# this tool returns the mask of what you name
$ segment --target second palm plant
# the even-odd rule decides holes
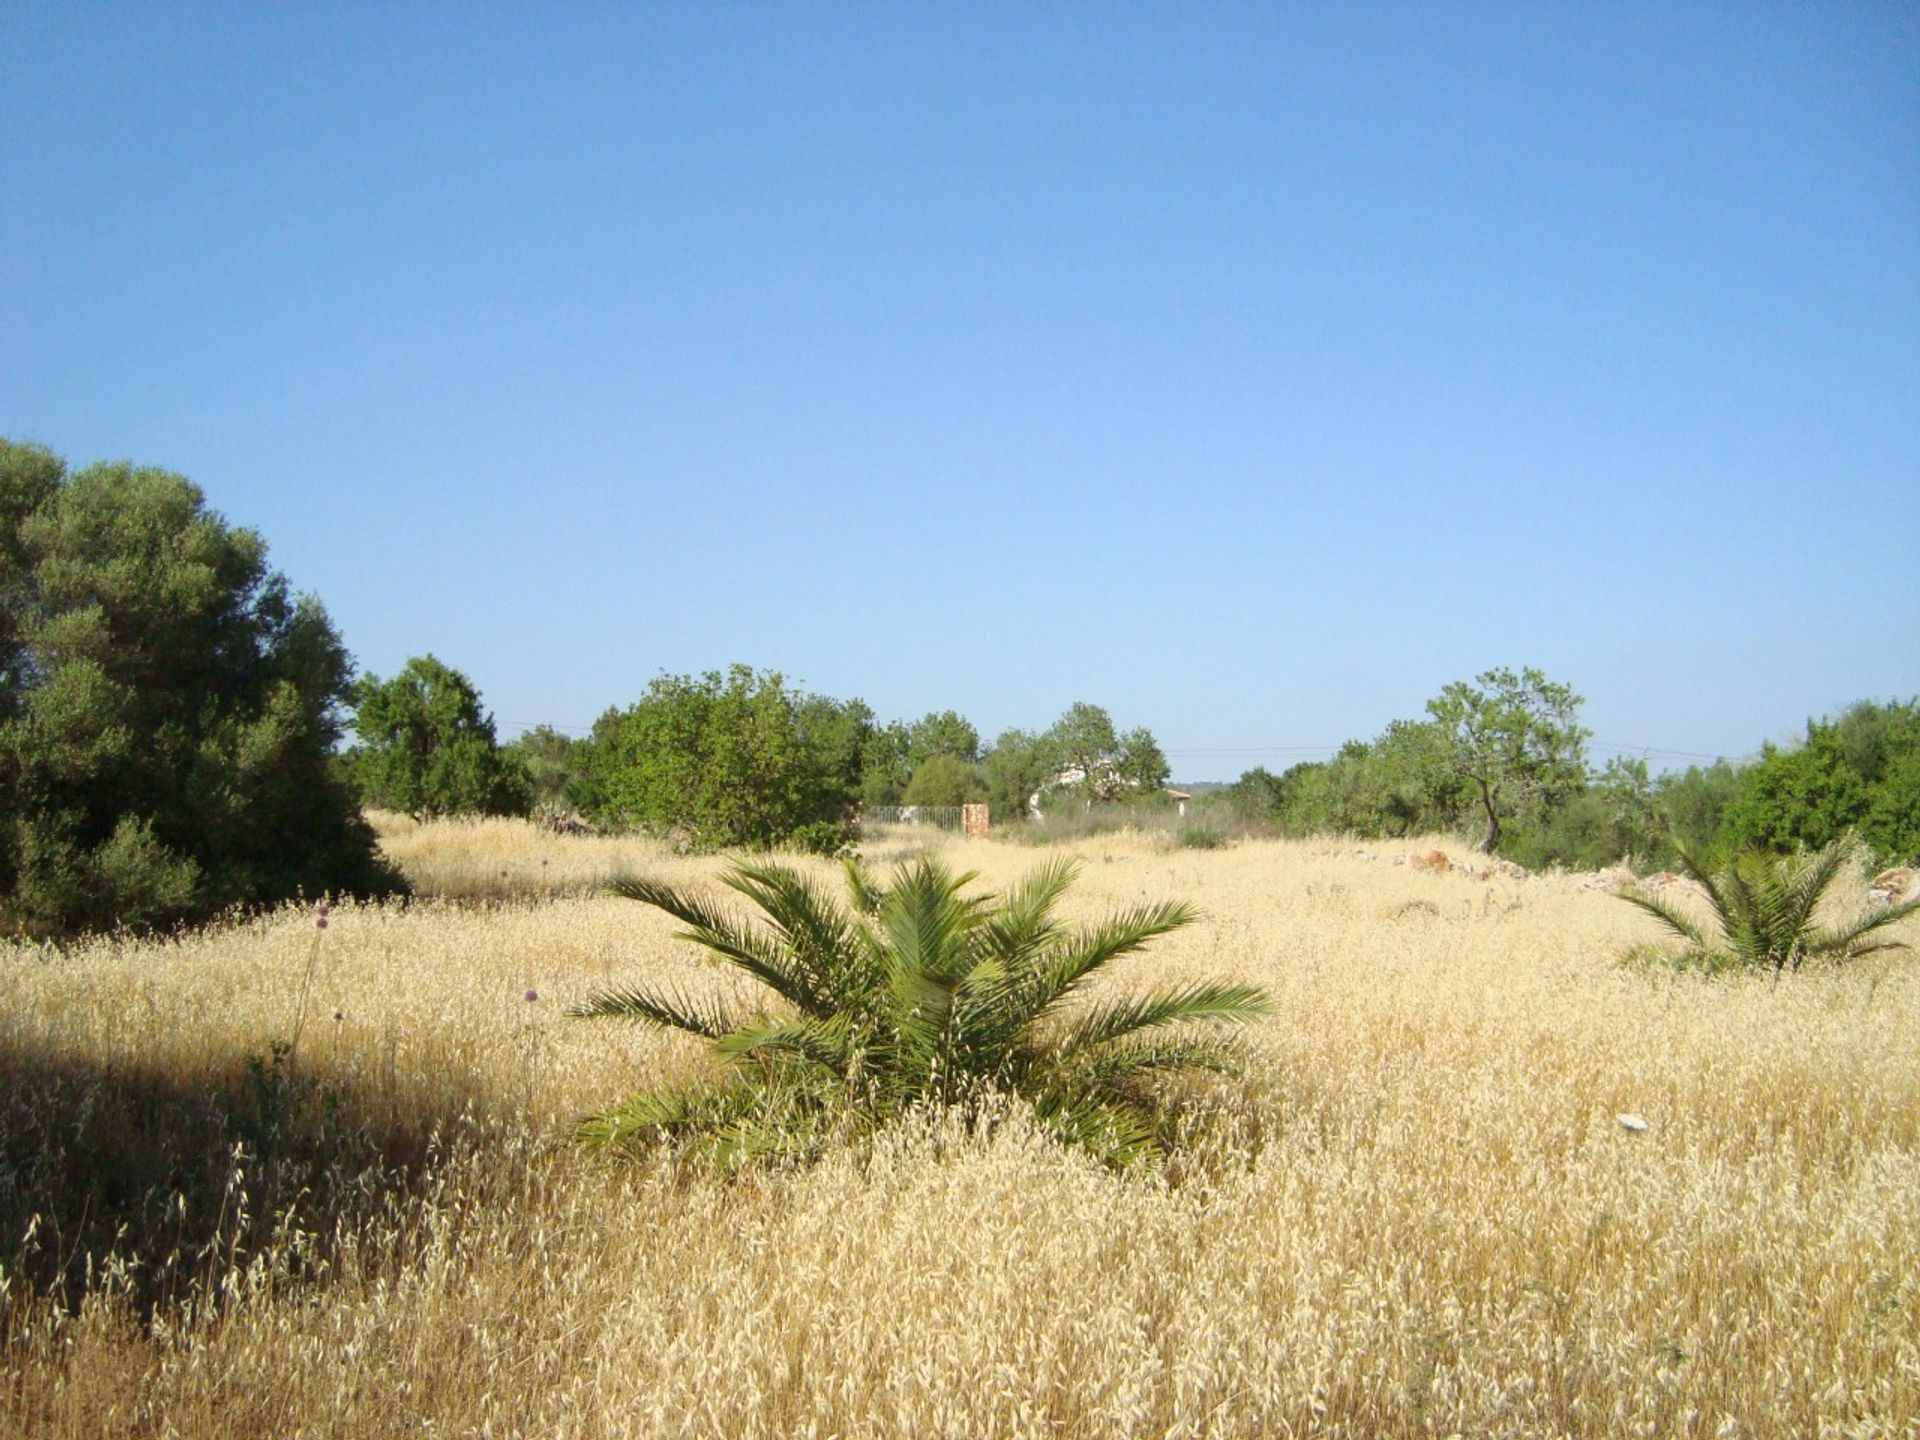
[[[965,893],[973,878],[922,856],[880,883],[856,861],[848,863],[846,904],[794,869],[773,863],[737,863],[722,879],[760,912],[754,924],[689,893],[649,880],[616,881],[614,892],[656,907],[682,922],[682,935],[766,986],[771,1004],[739,1011],[680,994],[640,988],[603,991],[575,1008],[575,1015],[640,1019],[702,1037],[720,1063],[711,1074],[687,1086],[648,1091],[589,1120],[586,1138],[604,1144],[642,1135],[687,1134],[728,1165],[763,1155],[803,1156],[918,1107],[975,1107],[993,1093],[1023,1096],[1043,1125],[1114,1164],[1132,1163],[1157,1153],[1153,1080],[1168,1071],[1233,1068],[1233,1048],[1194,1031],[1199,1022],[1243,1022],[1268,1012],[1269,997],[1251,985],[1208,981],[1090,1000],[1085,988],[1114,961],[1193,921],[1196,912],[1182,902],[1141,905],[1088,928],[1068,928],[1053,913],[1076,873],[1073,861],[1047,863],[1000,898]]]

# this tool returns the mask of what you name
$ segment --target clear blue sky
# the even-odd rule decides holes
[[[1077,698],[1156,732],[1181,779],[1225,778],[1412,717],[1447,682],[1495,665],[1537,665],[1580,689],[1601,742],[1735,756],[1854,699],[1920,692],[1920,18],[1911,5],[138,5],[12,2],[0,11],[0,435],[44,442],[76,464],[124,457],[187,473],[230,520],[260,529],[295,586],[320,594],[361,665],[382,674],[428,650],[471,674],[507,733],[532,720],[582,727],[658,674],[755,663],[896,718],[957,707],[983,729],[1046,725]]]

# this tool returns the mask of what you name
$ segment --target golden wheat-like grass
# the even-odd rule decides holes
[[[1920,1416],[1920,956],[1901,952],[1781,980],[1665,976],[1619,963],[1658,927],[1577,876],[1475,879],[1393,865],[1404,847],[1265,842],[1195,853],[1124,834],[1081,842],[1087,868],[1064,909],[1084,919],[1141,899],[1191,898],[1208,918],[1127,962],[1115,980],[1239,977],[1271,988],[1278,1014],[1250,1030],[1248,1073],[1197,1093],[1192,1147],[1159,1176],[1114,1176],[1008,1122],[967,1136],[935,1120],[807,1172],[725,1181],[657,1159],[609,1163],[566,1142],[578,1115],[701,1060],[684,1040],[559,1016],[564,1006],[611,980],[732,987],[647,908],[596,896],[335,908],[323,933],[303,909],[169,943],[93,943],[59,958],[20,946],[0,951],[5,1141],[75,1151],[0,1195],[6,1302],[0,1435],[993,1436],[1916,1435]],[[67,1307],[45,1300],[52,1230],[100,1186],[89,1157],[120,1155],[123,1193],[180,1183],[162,1141],[114,1152],[97,1125],[152,1123],[151,1090],[192,1117],[208,1095],[283,1155],[221,1156],[223,1216],[176,1228],[201,1240],[161,1291],[121,1241],[85,1267],[66,1254]],[[386,823],[386,843],[415,878],[465,896],[540,859],[559,893],[629,865],[694,882],[718,869],[634,842],[545,836],[512,822],[413,828]],[[953,840],[942,848],[997,889],[1038,861],[1032,849]],[[324,1210],[276,1197],[288,1220],[276,1235],[255,1193],[270,1161],[327,1189]],[[922,842],[893,833],[869,843],[883,859]],[[306,1155],[302,1127],[333,1138]]]

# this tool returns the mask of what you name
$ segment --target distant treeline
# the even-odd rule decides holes
[[[1454,829],[1525,865],[1669,865],[1682,846],[1704,861],[1740,847],[1787,853],[1856,831],[1881,861],[1920,856],[1920,703],[1865,703],[1809,725],[1803,745],[1767,749],[1757,761],[1652,777],[1640,760],[1589,765],[1577,694],[1535,670],[1496,670],[1447,686],[1417,719],[1279,775],[1255,769],[1175,816],[1164,753],[1146,728],[1119,730],[1104,707],[1077,702],[1044,730],[1009,729],[988,746],[954,710],[883,723],[864,702],[805,693],[776,672],[745,668],[658,677],[630,706],[608,710],[583,739],[540,727],[503,746],[468,677],[430,655],[411,660],[395,677],[360,676],[319,600],[292,592],[257,533],[228,525],[184,476],[120,462],[70,470],[48,449],[0,440],[0,932],[52,937],[107,928],[157,929],[305,895],[398,893],[405,883],[380,856],[363,805],[428,815],[505,814],[651,831],[693,848],[790,846],[828,852],[851,839],[862,806],[991,804],[996,830],[1143,821],[1156,808],[1196,843],[1217,843],[1229,825],[1248,831],[1395,836]]]
[[[501,746],[467,677],[430,656],[415,659],[390,681],[368,676],[356,689],[358,743],[341,757],[340,767],[369,805],[424,816],[459,813],[530,814],[552,821],[578,819],[601,828],[643,828],[698,849],[781,845],[828,852],[851,840],[862,807],[890,805],[950,806],[985,800],[1004,818],[1026,816],[1032,796],[1116,805],[1159,794],[1169,774],[1166,759],[1148,730],[1118,731],[1105,708],[1077,702],[1045,731],[1009,730],[985,748],[974,726],[951,709],[910,722],[881,722],[863,701],[837,699],[796,689],[779,673],[739,665],[698,675],[661,675],[631,706],[607,710],[586,738],[572,738],[543,725]]]
[[[1641,869],[1672,868],[1683,849],[1705,864],[1747,848],[1784,854],[1854,832],[1886,864],[1920,855],[1920,702],[1858,703],[1836,718],[1810,721],[1802,744],[1765,747],[1758,759],[1653,775],[1644,758],[1589,763],[1578,695],[1534,670],[1496,670],[1450,686],[1427,704],[1425,719],[1396,721],[1372,741],[1350,741],[1331,760],[1303,763],[1278,774],[1257,767],[1229,785],[1204,789],[1176,818],[1164,755],[1148,730],[1117,731],[1105,708],[1079,702],[1044,731],[1009,730],[988,746],[957,711],[932,712],[912,722],[880,722],[865,702],[810,694],[745,665],[696,676],[660,676],[631,707],[610,709],[583,739],[540,726],[499,747],[467,680],[428,656],[388,683],[369,678],[357,689],[360,742],[341,762],[371,805],[425,814],[486,811],[654,831],[694,848],[782,845],[828,851],[847,841],[864,806],[991,804],[996,828],[1039,822],[1047,831],[1175,821],[1198,843],[1229,833],[1383,838],[1453,831],[1527,867],[1595,868],[1623,861]],[[460,734],[436,733],[428,716],[457,716]]]
[[[1624,861],[1642,870],[1673,868],[1682,848],[1707,864],[1750,848],[1779,854],[1822,846],[1850,831],[1859,834],[1879,863],[1894,864],[1920,858],[1920,702],[1857,703],[1834,718],[1810,720],[1799,745],[1765,746],[1757,760],[1739,764],[1723,761],[1652,776],[1644,759],[1617,758],[1596,769],[1582,763],[1572,782],[1540,791],[1519,807],[1502,828],[1499,854],[1529,867],[1595,868]],[[1299,764],[1277,775],[1260,768],[1246,772],[1231,788],[1202,797],[1211,812],[1292,836],[1331,831],[1373,838],[1476,829],[1481,818],[1470,786],[1453,763],[1449,738],[1435,722],[1396,722],[1374,740],[1350,742],[1331,760]]]

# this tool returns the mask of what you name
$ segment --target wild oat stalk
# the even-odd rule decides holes
[[[1068,929],[1052,913],[1076,873],[1073,861],[1055,861],[1030,874],[1001,899],[963,894],[974,873],[954,874],[936,859],[924,858],[900,866],[884,885],[855,860],[846,866],[851,905],[842,905],[794,870],[776,864],[738,863],[722,879],[760,912],[755,924],[665,884],[639,879],[617,881],[614,892],[661,909],[686,926],[680,934],[760,981],[778,1002],[750,1014],[647,988],[601,991],[573,1009],[575,1016],[637,1019],[700,1036],[720,1063],[715,1076],[688,1088],[650,1091],[588,1120],[582,1133],[595,1144],[680,1131],[699,1137],[724,1164],[761,1155],[816,1155],[833,1136],[870,1129],[913,1108],[973,1106],[991,1092],[1017,1093],[1060,1136],[1119,1166],[1156,1156],[1152,1077],[1177,1070],[1233,1068],[1232,1048],[1190,1034],[1193,1022],[1244,1022],[1270,1010],[1265,992],[1245,984],[1201,983],[1081,1004],[1084,991],[1105,967],[1196,918],[1182,902],[1137,906],[1090,928]]]

